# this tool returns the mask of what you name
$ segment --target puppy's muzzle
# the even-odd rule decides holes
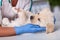
[[[34,19],[34,16],[31,16],[30,18],[31,20]]]

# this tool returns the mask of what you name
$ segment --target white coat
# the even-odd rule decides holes
[[[2,3],[2,15],[9,18],[9,17],[13,17],[15,14],[12,9],[11,2],[10,4],[8,0],[3,0]],[[32,0],[18,0],[16,7],[17,8],[23,8],[25,10],[29,10],[31,2],[30,4],[30,1]]]

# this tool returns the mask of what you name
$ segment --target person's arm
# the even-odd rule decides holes
[[[17,35],[16,34],[14,28],[10,27],[0,27],[0,37],[7,36]]]
[[[37,25],[31,24],[27,24],[22,26],[16,27],[18,26],[12,27],[0,27],[0,37],[10,36],[17,35],[25,33],[34,33],[44,31],[47,29],[45,27],[41,27]]]

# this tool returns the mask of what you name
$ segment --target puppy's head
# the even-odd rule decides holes
[[[31,23],[39,25],[39,24],[41,21],[39,16],[39,12],[38,14],[33,14],[35,15],[30,16]]]
[[[35,14],[31,16],[30,17],[31,23],[34,24],[42,26],[46,26],[46,20],[48,20],[46,16],[45,18],[45,15],[40,13],[36,13],[38,14]]]
[[[53,21],[53,15],[50,10],[49,8],[46,8],[44,9],[38,13],[33,15],[30,17],[31,23],[36,24],[42,26],[46,26],[47,23],[51,21]]]

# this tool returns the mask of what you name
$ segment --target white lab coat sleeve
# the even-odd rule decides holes
[[[21,8],[25,10],[29,10],[30,8],[30,6],[31,2],[30,4],[31,0],[18,0],[18,4],[17,2],[16,8]]]
[[[28,1],[24,8],[24,10],[29,11],[30,9],[31,3],[32,2]]]
[[[10,3],[9,4],[8,0],[3,0],[2,3],[2,15],[3,15],[9,18],[13,17],[15,14],[12,9],[12,7]]]

